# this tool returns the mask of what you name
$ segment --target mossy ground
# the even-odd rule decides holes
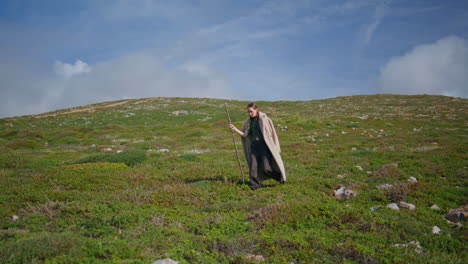
[[[265,188],[254,191],[242,184],[222,99],[154,98],[105,103],[39,115],[0,119],[0,263],[151,263],[157,259],[170,258],[185,263],[249,263],[246,254],[264,255],[266,263],[467,263],[466,231],[451,228],[442,216],[451,209],[467,205],[467,144],[468,100],[438,96],[413,96],[376,95],[345,97],[303,102],[257,102],[276,123],[289,181],[283,185],[267,180]],[[247,102],[229,101],[232,120],[238,127],[246,117],[244,108]],[[333,197],[333,191],[340,186],[350,188],[359,193],[355,199],[339,200]],[[416,211],[385,209],[386,204],[401,200],[415,204]],[[419,241],[424,251],[392,246]],[[387,190],[376,189],[379,184],[393,184],[394,188]],[[432,226],[440,227],[442,235],[431,234]],[[407,182],[408,177],[416,177],[419,181],[413,184]],[[441,207],[440,211],[429,209],[434,203]],[[379,205],[380,209],[371,213],[370,207]],[[102,154],[119,150],[123,153]],[[11,221],[14,214],[20,219]],[[246,164],[241,156],[246,174]]]

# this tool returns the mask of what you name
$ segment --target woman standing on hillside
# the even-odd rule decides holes
[[[237,129],[233,124],[229,124],[230,128],[241,136],[243,149],[249,168],[250,184],[251,189],[255,190],[262,187],[261,182],[266,179],[271,178],[283,183],[286,181],[286,175],[283,161],[280,154],[281,151],[279,141],[272,120],[264,113],[259,111],[258,106],[254,103],[247,104],[247,110],[249,117],[244,123],[242,130]]]

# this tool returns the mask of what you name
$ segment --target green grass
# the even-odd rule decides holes
[[[263,255],[267,263],[467,263],[466,231],[451,228],[443,217],[449,210],[467,205],[467,162],[468,144],[466,126],[468,115],[466,99],[426,95],[416,96],[374,95],[345,97],[311,101],[259,102],[261,109],[269,114],[276,125],[289,126],[286,132],[277,127],[289,181],[284,186],[271,180],[265,182],[266,187],[254,192],[242,183],[222,100],[181,98],[151,98],[121,101],[117,107],[111,102],[76,108],[74,114],[67,109],[41,115],[0,119],[0,263],[151,263],[158,259],[172,258],[183,263],[250,263],[246,254]],[[247,102],[229,101],[229,106],[233,123],[240,128],[246,116],[245,109]],[[357,192],[357,198],[340,200],[333,197],[334,190],[343,185]],[[398,212],[385,208],[387,204],[401,200],[415,204],[416,211],[402,210]],[[394,247],[417,240],[423,249],[421,254],[413,248]],[[442,229],[442,234],[434,235],[430,232],[435,225]],[[385,190],[375,188],[382,184],[393,184],[392,188]],[[407,183],[408,177],[417,177],[418,184]],[[440,205],[440,212],[429,208],[434,204]],[[241,160],[247,176],[247,165],[242,155]],[[372,213],[372,206],[382,206]],[[92,112],[84,111],[95,106]]]

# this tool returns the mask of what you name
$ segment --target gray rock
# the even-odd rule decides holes
[[[378,210],[378,209],[382,207],[381,205],[376,205],[378,206],[374,206],[370,208],[371,212],[374,212]]]
[[[356,196],[356,193],[353,191],[349,189],[346,189],[346,187],[340,187],[340,188],[334,191],[335,197],[341,199],[347,199],[352,198]]]
[[[412,241],[406,244],[396,244],[392,245],[395,247],[410,248],[414,248],[414,251],[419,254],[421,254],[423,250],[423,249],[419,242],[417,241]]]
[[[169,149],[165,148],[161,148],[163,149],[158,149],[157,152],[169,152]]]
[[[399,211],[400,209],[396,203],[391,203],[387,205],[386,204],[386,208],[389,208],[394,210]]]
[[[263,256],[261,255],[246,254],[246,258],[248,261],[257,262],[257,263],[262,262],[265,260]]]
[[[375,188],[382,189],[388,189],[394,186],[391,184],[383,184],[378,186]]]
[[[113,152],[113,149],[109,147],[108,148],[104,148],[100,150],[102,151],[100,152],[109,153]]]
[[[189,113],[188,111],[184,110],[178,110],[180,111],[176,111],[172,112],[172,115],[176,116],[183,115],[188,115]]]
[[[416,183],[419,181],[414,177],[410,177],[408,180],[408,182],[412,183]]]
[[[464,228],[463,224],[462,224],[459,222],[452,222],[448,220],[447,221],[447,222],[451,228],[460,229],[460,230]]]
[[[432,234],[441,234],[442,231],[441,230],[438,226],[433,226],[432,229]]]
[[[14,222],[18,220],[19,220],[19,216],[15,215],[12,216],[12,221]]]
[[[448,212],[445,216],[446,219],[452,221],[452,222],[456,222],[465,221],[468,215],[468,206],[466,206],[463,208],[453,209]]]
[[[152,263],[153,264],[177,264],[180,262],[176,261],[175,261],[169,258],[162,260],[158,260]]]
[[[435,204],[431,206],[431,209],[436,210],[440,210],[441,208],[437,205]]]

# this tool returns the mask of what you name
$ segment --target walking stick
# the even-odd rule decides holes
[[[235,148],[237,159],[240,171],[241,171],[242,179],[243,184],[245,184],[245,178],[242,166],[240,160],[237,146],[234,134],[234,132],[231,128],[231,133],[233,141],[234,146]],[[224,103],[226,111],[230,125],[232,123],[231,120],[230,116],[226,102]]]

